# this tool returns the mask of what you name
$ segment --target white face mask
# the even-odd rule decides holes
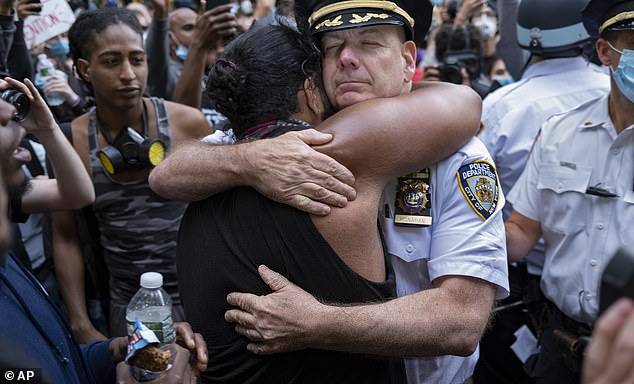
[[[473,20],[473,25],[477,27],[480,31],[484,39],[489,39],[493,37],[497,34],[497,24],[495,20],[489,16],[483,15]]]

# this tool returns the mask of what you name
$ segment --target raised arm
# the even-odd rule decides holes
[[[24,84],[12,79],[7,79],[8,83],[14,88],[18,89],[29,97],[31,105],[31,110],[27,118],[20,124],[29,132],[35,134],[47,152],[48,157],[53,167],[55,179],[49,180],[31,180],[32,188],[22,197],[22,209],[25,213],[29,213],[67,209],[79,209],[93,202],[95,197],[94,190],[91,180],[79,157],[58,126],[40,94],[32,83],[27,79]]]
[[[211,52],[217,50],[223,39],[228,38],[235,34],[237,30],[237,23],[234,15],[229,12],[231,8],[231,4],[226,4],[214,8],[199,15],[195,25],[192,42],[189,48],[189,53],[184,63],[182,72],[180,77],[174,88],[172,100],[196,108],[201,108],[202,92],[202,80],[204,77],[208,56]]]
[[[148,78],[147,83],[149,92],[152,96],[170,99],[175,85],[176,79],[170,78],[169,67],[169,45],[167,37],[169,28],[168,23],[168,18],[169,0],[153,0],[154,16],[149,28],[148,35],[145,43],[148,60]]]
[[[332,157],[350,169],[357,178],[363,174],[371,174],[384,178],[390,178],[414,171],[435,163],[452,154],[470,140],[479,128],[481,112],[481,99],[468,87],[436,82],[431,82],[420,85],[411,93],[397,97],[369,100],[349,107],[339,112],[319,125],[318,129],[322,132],[334,134],[333,142],[315,148]]]

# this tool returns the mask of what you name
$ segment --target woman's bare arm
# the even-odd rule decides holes
[[[316,149],[332,157],[350,169],[357,178],[370,174],[383,178],[389,178],[417,170],[437,162],[457,151],[473,137],[479,128],[481,111],[481,98],[468,87],[443,83],[430,82],[419,85],[410,93],[396,97],[369,100],[349,107],[339,112],[319,125],[318,130],[335,135],[333,141]]]

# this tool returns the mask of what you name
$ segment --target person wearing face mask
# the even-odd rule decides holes
[[[498,28],[498,20],[495,10],[487,4],[485,4],[478,13],[473,16],[470,23],[479,30],[480,34],[482,48],[482,63],[483,67],[492,67],[497,59],[496,52],[496,45],[499,39]],[[486,72],[485,75],[489,75]]]
[[[481,138],[491,153],[499,169],[499,176],[503,190],[508,193],[519,178],[526,165],[529,154],[541,127],[550,116],[567,111],[585,102],[605,94],[609,86],[608,76],[583,57],[583,49],[591,40],[583,25],[580,11],[588,0],[523,0],[520,5],[517,26],[519,46],[530,51],[532,56],[521,78],[515,83],[500,88],[487,96],[483,104]],[[530,319],[526,317],[523,305],[498,313],[499,320],[484,338],[483,353],[475,376],[482,375],[484,382],[491,382],[490,374],[501,374],[509,382],[516,383],[522,380],[522,359],[516,357],[508,347],[515,341],[514,333],[525,324],[537,323],[532,318],[539,318],[541,309],[539,283],[544,263],[544,248],[541,240],[525,259],[526,266],[511,266],[511,279],[515,294],[506,302],[499,304],[503,309],[509,304],[522,302],[527,291],[531,292]],[[513,208],[510,202],[504,209],[504,217],[508,220]]]
[[[63,60],[67,58],[70,51],[69,44],[67,37],[59,36],[49,40],[46,44],[46,48],[52,57],[58,60]]]
[[[78,80],[74,74],[72,61],[69,56],[70,49],[67,34],[63,33],[48,39],[42,46],[35,49],[35,52],[44,52],[56,69],[55,73],[51,76],[36,82],[38,88],[43,95],[47,96],[54,93],[60,96],[64,103],[53,106],[49,106],[57,122],[62,123],[69,122],[84,113],[93,103],[92,98],[88,97],[88,91],[82,83]]]
[[[215,61],[218,54],[222,52],[225,43],[238,32],[234,13],[230,13],[231,5],[222,5],[206,11],[204,1],[198,14],[186,6],[173,10],[166,19],[170,0],[152,0],[155,14],[145,43],[148,54],[149,71],[148,86],[150,94],[199,109],[203,112],[210,125],[218,129],[226,123],[226,119],[214,110],[211,102],[202,99],[202,83],[207,67]]]
[[[187,57],[197,16],[196,12],[192,8],[182,7],[169,12],[169,0],[151,0],[154,11],[154,16],[145,39],[145,46],[147,51],[149,68],[148,79],[148,88],[150,95],[163,98],[171,101],[174,89],[182,71],[183,66]]]
[[[543,235],[545,245],[545,262],[541,280],[541,288],[547,300],[539,336],[539,352],[528,360],[527,367],[539,383],[573,382],[579,378],[580,353],[574,353],[569,346],[581,336],[588,336],[597,317],[600,275],[611,255],[620,247],[631,249],[634,245],[631,226],[634,217],[634,104],[634,0],[591,0],[583,11],[583,23],[589,34],[597,37],[596,52],[601,63],[610,69],[611,76],[609,93],[600,94],[568,112],[554,116],[543,125],[524,172],[509,195],[514,210],[505,224],[509,257],[513,261],[521,261]],[[577,77],[575,82],[587,82],[588,77]]]

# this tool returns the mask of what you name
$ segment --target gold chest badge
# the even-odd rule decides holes
[[[430,171],[428,167],[424,169],[398,178],[398,183],[396,193],[394,223],[400,226],[413,226],[424,227],[431,226],[432,222],[431,209],[431,200]]]

